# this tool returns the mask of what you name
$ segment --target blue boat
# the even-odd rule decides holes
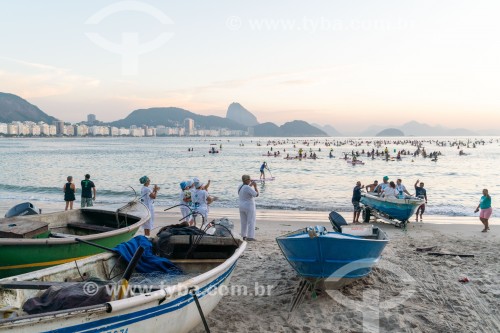
[[[392,220],[398,220],[393,224],[400,225],[398,224],[406,225],[406,223],[415,212],[417,208],[425,202],[423,199],[415,197],[410,197],[410,196],[402,198],[388,197],[379,197],[379,196],[367,193],[362,195],[360,202],[364,205],[362,215],[364,222],[369,222],[371,214],[381,218],[387,222],[392,223]]]
[[[381,254],[388,242],[388,237],[381,229],[371,226],[355,226],[359,228],[365,228],[372,232],[367,236],[356,236],[340,232],[327,232],[325,228],[320,226],[306,228],[275,238],[286,259],[299,275],[324,289],[338,289],[356,280],[364,277],[370,273],[373,267],[379,260]]]

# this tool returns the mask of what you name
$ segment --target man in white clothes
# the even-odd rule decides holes
[[[254,198],[258,196],[259,194],[256,183],[252,181],[249,175],[243,175],[242,180],[243,184],[239,186],[238,190],[239,200],[240,221],[241,225],[241,235],[245,241],[256,241],[255,236],[256,214],[256,208]]]

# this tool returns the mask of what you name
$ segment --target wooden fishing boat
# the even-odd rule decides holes
[[[120,276],[127,266],[118,255],[111,253],[104,253],[72,262],[17,276],[13,278],[0,280],[0,298],[5,310],[3,315],[11,318],[0,319],[0,332],[118,332],[122,333],[141,332],[188,332],[197,326],[216,307],[222,296],[228,292],[228,284],[238,259],[246,248],[246,242],[232,237],[221,237],[207,236],[200,239],[189,235],[175,235],[169,240],[172,262],[183,271],[182,275],[165,275],[159,277],[161,281],[155,280],[156,285],[141,285],[129,283],[129,292],[121,299],[116,299],[93,305],[37,314],[26,314],[20,310],[25,302],[36,294],[40,289],[72,283],[86,293],[90,292],[89,285],[96,279],[111,281],[117,281],[111,276]],[[188,259],[177,259],[185,258],[187,253],[191,254]],[[193,252],[193,244],[197,244]]]
[[[133,201],[122,207],[85,208],[46,214],[13,217],[0,219],[0,278],[16,275],[59,264],[103,252],[103,250],[75,240],[75,238],[96,243],[103,246],[112,247],[133,237],[137,231],[150,217],[148,209],[141,202]]]

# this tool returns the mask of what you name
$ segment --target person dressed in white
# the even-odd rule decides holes
[[[402,180],[401,179],[397,179],[396,184],[396,189],[400,198],[404,198],[404,194],[411,196],[411,195],[407,190],[405,186],[405,185],[402,184]]]
[[[383,197],[388,198],[397,198],[399,194],[399,193],[396,189],[396,185],[392,180],[389,184],[389,187],[386,188],[383,193]]]
[[[258,196],[259,194],[256,183],[252,181],[249,175],[243,175],[242,180],[243,184],[238,188],[239,202],[240,219],[241,227],[241,235],[244,240],[251,241],[255,241],[256,210],[255,202],[254,198]]]
[[[203,229],[208,222],[208,205],[207,201],[209,196],[208,192],[205,189],[204,184],[199,181],[195,181],[193,184],[194,190],[191,191],[192,209],[199,214],[203,216],[203,223],[200,229]]]
[[[190,189],[193,183],[191,180],[187,180],[189,181],[184,181],[180,183],[181,190],[180,195],[180,203],[179,201],[181,214],[183,218],[183,219],[180,221],[189,223],[189,225],[193,225],[193,217],[191,213],[191,209],[190,207],[192,203],[191,200],[191,194]]]
[[[150,236],[150,231],[153,227],[154,223],[154,199],[156,199],[157,193],[160,189],[156,184],[152,190],[149,186],[150,184],[150,179],[146,176],[140,177],[140,183],[144,185],[141,190],[141,200],[148,209],[150,213],[150,217],[149,221],[144,224],[143,223],[144,233],[145,236]]]

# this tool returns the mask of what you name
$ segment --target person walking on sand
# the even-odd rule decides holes
[[[491,201],[491,197],[488,192],[488,189],[483,189],[482,193],[483,195],[480,199],[480,200],[479,204],[475,210],[475,214],[476,213],[480,210],[480,215],[479,217],[485,228],[481,231],[486,233],[489,229],[490,231],[489,224],[489,218],[491,217],[492,213]]]
[[[414,185],[415,191],[415,196],[422,199],[425,199],[425,203],[421,204],[417,209],[416,214],[416,222],[418,222],[418,217],[420,213],[420,221],[423,222],[422,217],[422,216],[425,211],[425,207],[427,203],[427,199],[426,190],[424,187],[424,183],[422,182],[421,181],[418,187],[419,180],[418,178]]]
[[[366,186],[362,185],[360,181],[357,181],[356,185],[353,189],[352,202],[354,208],[353,217],[353,223],[359,223],[359,218],[361,210],[360,204],[361,196],[361,190]]]
[[[82,192],[81,195],[81,207],[89,207],[93,206],[93,201],[95,201],[96,197],[96,190],[94,182],[90,180],[90,175],[86,173],[85,178],[85,179],[81,181]]]
[[[259,196],[259,192],[255,181],[252,181],[249,175],[242,175],[242,185],[238,188],[239,202],[239,206],[241,229],[241,235],[243,238],[243,240],[250,241],[256,241],[255,236],[256,214],[256,209],[255,202],[254,198]]]
[[[68,176],[67,178],[67,182],[63,187],[62,189],[64,193],[64,199],[66,203],[65,206],[65,210],[68,210],[68,207],[71,211],[73,208],[73,202],[74,202],[76,198],[75,197],[76,188],[74,184],[72,182],[73,178],[72,176]]]
[[[155,184],[152,190],[150,187],[150,179],[146,176],[144,176],[139,179],[140,184],[144,185],[141,190],[141,200],[148,209],[150,213],[150,217],[149,221],[143,224],[144,234],[148,238],[150,235],[150,231],[154,225],[154,199],[156,199],[158,192],[160,188]]]

